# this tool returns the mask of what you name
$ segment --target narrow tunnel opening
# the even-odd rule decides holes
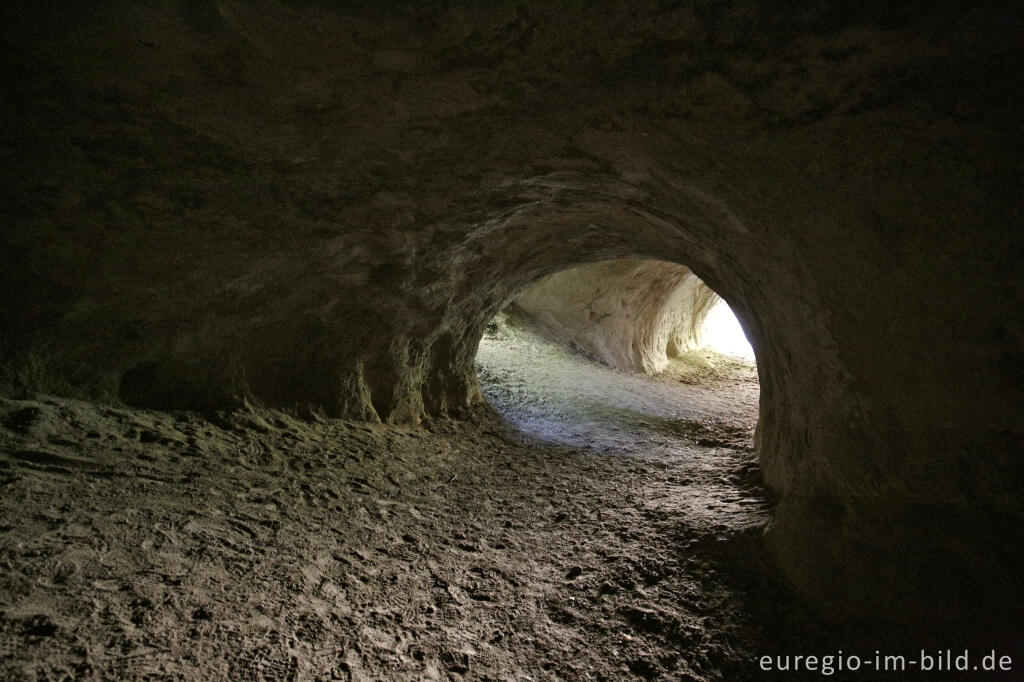
[[[754,351],[733,311],[723,299],[719,299],[709,311],[701,329],[702,347],[716,353],[739,358],[754,363],[755,359]]]
[[[513,429],[529,438],[605,454],[661,459],[675,467],[684,466],[668,491],[677,504],[689,507],[689,521],[705,528],[743,530],[766,520],[763,492],[757,484],[760,472],[752,440],[758,416],[759,382],[752,348],[727,303],[686,267],[664,261],[620,259],[575,267],[547,276],[517,295],[488,325],[477,354],[477,372],[483,396]]]

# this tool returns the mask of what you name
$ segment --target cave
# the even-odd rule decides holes
[[[591,3],[158,0],[70,3],[11,1],[1,8],[0,174],[0,562],[0,676],[11,679],[791,679],[797,673],[859,676],[1018,679],[1024,657],[1024,419],[1024,232],[1020,224],[1021,7],[1001,0],[974,2],[603,0]],[[731,311],[754,357],[704,352],[705,322]]]

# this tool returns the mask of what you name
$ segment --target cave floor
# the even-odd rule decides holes
[[[741,531],[766,524],[768,519],[764,496],[738,485],[732,475],[744,471],[747,479],[757,479],[757,466],[751,443],[757,418],[759,392],[756,366],[751,362],[706,351],[692,351],[684,362],[675,359],[658,377],[614,370],[547,340],[511,317],[490,330],[481,342],[476,359],[483,394],[518,435],[536,443],[555,443],[590,452],[596,457],[625,454],[627,463],[637,460],[671,463],[673,474],[645,480],[642,498],[646,506],[658,506],[685,516],[688,526],[708,531]]]
[[[753,658],[766,650],[780,622],[775,583],[762,578],[757,536],[768,512],[750,446],[750,411],[724,415],[690,407],[673,416],[657,396],[673,387],[696,392],[694,376],[651,378],[650,411],[614,402],[637,387],[611,388],[597,379],[574,386],[582,402],[566,403],[560,417],[544,417],[542,407],[554,394],[523,395],[528,374],[502,373],[493,335],[481,350],[481,377],[487,394],[507,421],[482,408],[470,418],[403,427],[330,420],[306,422],[278,412],[250,409],[214,417],[135,410],[37,395],[21,400],[0,398],[0,472],[2,519],[0,527],[0,677],[7,679],[595,679],[759,680]],[[705,376],[704,386],[750,396],[750,376]],[[611,410],[619,415],[598,432],[585,424]],[[532,363],[556,384],[563,384],[551,364]],[[776,614],[771,628],[763,626],[767,607]]]

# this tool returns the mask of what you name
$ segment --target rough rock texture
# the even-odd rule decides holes
[[[877,612],[908,619],[952,616],[963,605],[1016,602],[1024,500],[1020,406],[1024,384],[1024,238],[1019,228],[1020,3],[802,2],[780,10],[760,2],[436,3],[402,5],[159,0],[145,3],[4,3],[1,118],[0,340],[9,372],[24,381],[54,378],[78,390],[113,393],[138,406],[222,407],[242,392],[268,404],[399,423],[460,409],[478,399],[472,360],[485,323],[527,285],[562,268],[619,257],[653,258],[685,264],[729,302],[756,348],[762,389],[758,445],[766,481],[782,496],[768,540],[793,584],[837,612]]]
[[[513,303],[517,309],[526,313],[551,337],[594,356],[609,366],[651,374],[659,372],[667,366],[670,357],[699,347],[702,323],[719,298],[686,267],[667,262],[621,259],[569,269],[550,275],[518,296]]]

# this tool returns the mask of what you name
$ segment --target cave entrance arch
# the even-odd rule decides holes
[[[572,171],[560,171],[515,182],[502,182],[489,190],[486,203],[494,209],[467,215],[473,226],[448,254],[453,285],[458,294],[444,310],[443,330],[452,343],[432,343],[426,375],[432,378],[421,393],[427,413],[461,410],[488,395],[477,368],[481,343],[486,346],[485,330],[494,317],[542,279],[573,268],[624,259],[657,261],[684,266],[729,303],[756,352],[759,403],[756,418],[756,450],[768,485],[784,487],[794,475],[793,463],[802,457],[804,438],[793,448],[792,427],[806,428],[804,394],[793,393],[791,378],[811,367],[793,361],[793,352],[809,346],[827,351],[821,331],[808,326],[803,311],[817,308],[801,260],[789,252],[791,244],[749,227],[718,198],[687,184],[651,185],[640,188],[612,176]],[[833,365],[827,357],[817,357],[814,374],[827,374]]]
[[[621,258],[576,266],[550,274],[519,292],[488,326],[477,354],[478,377],[484,397],[519,431],[544,440],[634,453],[653,446],[668,451],[681,446],[678,441],[751,450],[759,396],[756,363],[741,327],[722,298],[687,267],[655,259]]]

